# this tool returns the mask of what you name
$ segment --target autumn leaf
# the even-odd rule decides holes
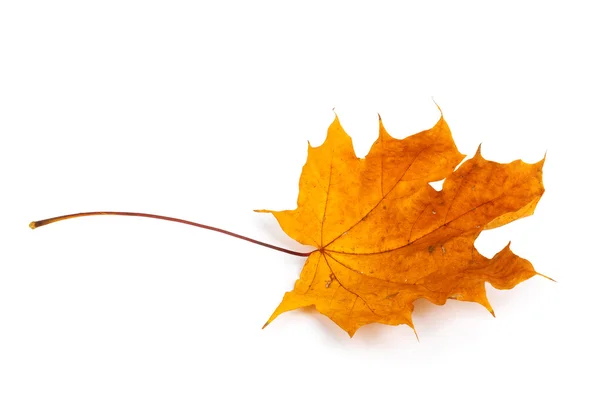
[[[375,322],[392,325],[406,324],[413,328],[412,315],[415,299],[423,298],[442,306],[448,298],[480,303],[494,314],[486,296],[485,281],[499,289],[509,289],[537,274],[530,262],[514,254],[508,245],[489,260],[474,248],[474,241],[484,229],[491,229],[532,214],[543,193],[542,168],[544,160],[531,165],[518,160],[506,165],[484,160],[479,148],[474,157],[456,168],[464,157],[457,149],[443,116],[432,129],[398,140],[386,133],[380,118],[379,137],[364,160],[357,158],[350,139],[336,117],[329,129],[325,142],[319,147],[308,147],[308,158],[301,175],[298,201],[296,210],[277,211],[260,210],[274,215],[285,232],[300,243],[314,247],[312,252],[297,252],[219,228],[187,220],[148,213],[109,211],[75,213],[32,222],[28,225],[33,229],[53,223],[78,217],[114,215],[158,219],[199,227],[292,255],[308,257],[293,290],[286,293],[265,327],[283,312],[313,305],[352,336],[360,326]],[[429,183],[445,179],[442,191],[436,191]]]
[[[413,329],[412,314],[415,300],[422,297],[440,306],[449,299],[476,302],[494,313],[486,296],[485,281],[498,289],[509,289],[537,274],[530,262],[514,254],[508,245],[489,260],[474,248],[474,241],[484,229],[491,229],[532,214],[543,193],[542,170],[544,160],[531,164],[518,160],[505,165],[485,160],[480,151],[456,169],[464,157],[457,149],[443,115],[433,128],[400,140],[391,137],[380,122],[379,136],[364,159],[356,158],[351,140],[336,117],[329,128],[325,142],[319,147],[309,146],[308,157],[301,174],[296,210],[276,211],[260,210],[272,213],[289,236],[299,242],[317,248],[309,256],[292,291],[287,292],[265,326],[282,313],[304,307],[314,306],[352,336],[360,326],[375,322],[391,325],[407,324]],[[442,191],[437,191],[428,183],[445,179]]]

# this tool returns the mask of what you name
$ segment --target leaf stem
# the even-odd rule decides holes
[[[29,225],[32,230],[52,223],[74,218],[89,216],[111,215],[118,216],[132,216],[149,218],[175,222],[197,227],[224,234],[230,236],[265,247],[292,255],[305,257],[309,256],[313,252],[298,252],[273,245],[244,236],[219,228],[198,223],[182,219],[146,213],[128,212],[100,211],[96,212],[85,212],[60,216],[32,222]]]

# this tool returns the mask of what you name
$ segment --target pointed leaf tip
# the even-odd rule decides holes
[[[431,98],[433,102],[436,106],[440,113],[440,117],[442,118],[444,117],[443,112],[440,106],[438,105],[433,96]]]
[[[557,281],[548,276],[545,275],[536,271],[537,275],[539,275],[551,281],[556,283]]]
[[[483,159],[482,152],[482,143],[480,143],[476,151],[474,158],[479,158]]]

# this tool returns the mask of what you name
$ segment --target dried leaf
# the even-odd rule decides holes
[[[481,255],[474,247],[475,240],[484,229],[491,229],[532,214],[543,193],[542,170],[544,159],[532,165],[518,160],[505,165],[483,159],[479,148],[474,157],[455,169],[464,157],[457,149],[448,126],[442,116],[433,128],[400,140],[391,137],[380,122],[379,137],[363,160],[356,157],[351,140],[336,118],[329,128],[325,142],[319,147],[309,146],[308,157],[300,178],[298,204],[295,210],[278,211],[260,210],[272,213],[287,234],[298,242],[317,248],[308,258],[293,290],[287,293],[265,326],[282,313],[303,307],[314,306],[352,336],[360,326],[375,322],[392,325],[406,324],[413,328],[412,313],[415,299],[424,298],[441,306],[448,298],[479,303],[494,314],[486,296],[485,281],[500,289],[509,289],[537,274],[530,262],[514,254],[508,245],[491,259]],[[428,183],[444,179],[443,191],[437,191]]]

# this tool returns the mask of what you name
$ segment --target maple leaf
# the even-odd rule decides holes
[[[441,306],[449,299],[476,302],[493,312],[486,296],[485,281],[498,289],[509,289],[537,274],[530,262],[514,254],[508,245],[489,260],[474,248],[474,241],[484,229],[491,229],[532,214],[543,193],[542,170],[544,159],[532,165],[519,160],[504,165],[483,159],[479,148],[474,157],[455,169],[465,156],[458,152],[443,115],[433,128],[400,140],[392,138],[379,120],[379,137],[364,159],[356,158],[351,140],[336,117],[328,130],[325,142],[316,148],[309,145],[307,161],[300,177],[297,209],[281,211],[259,210],[273,214],[286,234],[300,243],[317,248],[309,256],[292,291],[287,292],[265,326],[282,313],[303,307],[314,306],[352,336],[360,326],[376,322],[391,325],[407,324],[414,330],[412,316],[414,300],[423,298]],[[444,179],[443,190],[437,191],[428,183]]]

